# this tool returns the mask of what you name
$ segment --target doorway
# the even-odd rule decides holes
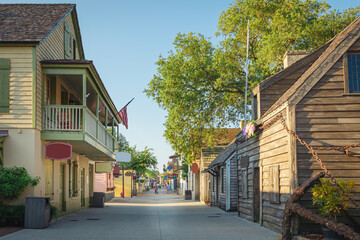
[[[231,195],[230,192],[231,194],[231,189],[230,182],[231,184],[230,174],[231,176],[230,171],[231,171],[230,168],[230,162],[229,160],[226,164],[226,211],[230,211],[231,207],[230,204],[231,206],[230,202],[231,203],[230,199]]]
[[[65,188],[64,190],[65,184],[65,164],[60,164],[60,168],[59,183],[59,207],[61,212],[65,212],[66,210],[65,192]]]
[[[83,168],[81,168],[81,206],[84,207],[85,205],[85,169]]]
[[[253,213],[253,218],[254,222],[258,222],[259,224],[260,218],[260,180],[259,167],[255,167],[254,169],[253,167],[253,208],[254,206]]]

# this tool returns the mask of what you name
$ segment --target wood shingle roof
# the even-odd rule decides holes
[[[40,43],[71,11],[75,6],[75,4],[0,4],[0,43]]]

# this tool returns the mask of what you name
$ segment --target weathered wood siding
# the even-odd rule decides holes
[[[311,63],[299,70],[282,79],[276,83],[273,84],[260,92],[260,116],[262,116],[278,99],[278,98],[286,92],[308,68],[313,63]]]
[[[296,107],[296,131],[300,137],[312,146],[343,146],[358,143],[360,138],[360,95],[355,95],[349,96],[343,95],[344,91],[344,72],[343,59],[341,58],[321,79],[299,103]],[[328,169],[337,178],[345,180],[354,179],[356,183],[354,197],[356,199],[360,199],[360,161],[358,157],[347,157],[342,150],[320,151],[319,149],[318,153],[320,158]],[[303,146],[297,142],[297,157],[298,179],[300,185],[310,177],[321,171],[320,165],[315,160],[311,153]],[[312,207],[311,193],[309,193],[303,197],[302,205]],[[310,231],[312,224],[302,222],[300,226],[300,231]],[[360,42],[359,39],[348,51],[360,51]],[[360,154],[360,148],[353,148],[349,152]],[[356,216],[360,216],[359,212],[355,211],[350,211]]]
[[[10,129],[11,128],[32,128],[32,99],[33,95],[32,91],[33,79],[33,47],[0,47],[0,58],[5,59],[10,59],[10,108],[9,113],[0,113],[0,128]]]
[[[237,178],[238,180],[237,171],[237,160],[236,156],[233,156],[230,160],[230,211],[236,211],[238,206],[238,183]],[[220,209],[226,210],[227,190],[227,171],[226,164],[225,162],[223,166],[224,172],[224,177],[222,178],[219,174],[220,180],[223,179],[224,182],[222,183],[220,182],[218,188],[219,194],[219,201],[217,205]],[[222,186],[224,187],[223,192],[222,190]]]
[[[237,154],[240,159],[238,162],[238,180],[239,202],[238,208],[239,216],[252,221],[256,220],[254,215],[253,202],[253,169],[259,166],[260,198],[260,218],[262,221],[262,225],[277,232],[281,232],[281,224],[285,203],[289,196],[290,191],[289,164],[289,158],[288,154],[289,146],[287,133],[279,121],[258,134],[256,138],[249,139],[238,143],[237,150]],[[280,203],[271,203],[270,198],[270,167],[278,166],[279,170],[278,176],[279,180],[278,191]],[[243,179],[246,179],[247,183],[244,183],[246,190],[242,191],[243,187]],[[248,159],[248,166],[244,165],[245,159]],[[285,111],[282,111],[283,116],[286,116]],[[244,173],[247,173],[244,178]]]
[[[36,96],[37,94],[36,103],[37,108],[36,115],[36,128],[41,129],[42,115],[42,96],[43,96],[42,92],[47,88],[44,85],[43,87],[44,81],[42,78],[42,70],[41,66],[40,61],[46,59],[65,59],[64,38],[65,21],[69,25],[72,33],[73,38],[76,39],[75,30],[73,20],[70,13],[51,33],[37,48],[37,85]],[[76,48],[76,59],[79,59],[79,45]]]
[[[238,175],[237,166],[237,158],[236,153],[230,160],[230,192],[231,190],[230,197],[230,211],[237,211],[238,203],[238,178],[237,173]]]
[[[200,167],[200,171],[199,171],[201,174],[200,179],[200,201],[206,202],[210,202],[210,174],[208,173],[201,173],[203,171],[208,168],[209,164],[223,151],[225,147],[215,147],[213,148],[206,148],[201,150]]]

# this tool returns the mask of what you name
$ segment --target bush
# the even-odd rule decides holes
[[[321,184],[315,185],[312,190],[313,198],[313,204],[319,206],[320,214],[331,219],[336,221],[337,215],[341,213],[342,210],[346,210],[348,206],[349,202],[349,198],[351,197],[351,192],[355,184],[354,180],[350,180],[346,182],[339,179],[338,183],[342,188],[334,184],[328,179],[324,179],[320,179]],[[344,190],[342,192],[341,188]]]
[[[58,209],[54,206],[50,205],[50,220],[51,220],[57,217],[58,211]]]
[[[26,187],[30,184],[35,187],[39,182],[40,178],[38,177],[32,178],[24,167],[6,167],[4,168],[0,168],[0,201],[7,200],[13,200],[17,198],[23,192]]]
[[[0,222],[8,226],[18,226],[23,227],[24,225],[25,211],[25,206],[23,205],[12,205],[0,204]]]

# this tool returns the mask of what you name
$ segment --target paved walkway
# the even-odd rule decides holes
[[[54,221],[49,228],[37,230],[26,229],[6,236],[0,239],[17,239],[21,240],[40,239],[107,239],[174,240],[183,239],[187,240],[198,239],[216,240],[223,239],[244,239],[248,240],[265,239],[280,239],[281,236],[254,223],[238,218],[236,213],[227,213],[215,207],[209,207],[199,202],[186,201],[181,197],[174,194],[166,194],[166,191],[161,190],[160,194],[156,194],[152,191],[141,196],[130,198],[116,198],[106,204],[105,208],[98,209],[94,208],[87,209],[60,218]]]

